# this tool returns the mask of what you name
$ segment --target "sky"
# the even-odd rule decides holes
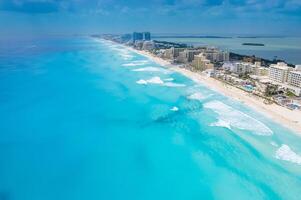
[[[135,31],[149,31],[153,33],[176,33],[180,34],[191,33],[203,35],[217,35],[221,36],[226,35],[284,35],[301,36],[301,0],[0,0],[0,37],[11,37],[34,36],[58,34],[86,34],[109,33],[129,33]]]

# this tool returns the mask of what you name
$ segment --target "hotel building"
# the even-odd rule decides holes
[[[203,51],[201,50],[191,49],[187,49],[181,52],[179,52],[179,56],[178,56],[177,60],[182,63],[188,63],[193,61],[195,56],[196,55],[201,53]]]
[[[134,44],[135,42],[136,41],[140,40],[144,40],[148,41],[151,40],[151,36],[150,32],[134,32],[132,37]]]
[[[283,83],[287,82],[288,77],[288,73],[290,70],[286,63],[280,62],[276,64],[271,64],[269,70],[269,79],[275,82],[279,83]]]
[[[197,70],[203,71],[209,69],[213,69],[214,67],[214,65],[210,62],[211,61],[207,59],[203,53],[202,53],[198,55],[196,55],[194,56],[194,60],[192,62],[192,66]]]
[[[290,71],[288,74],[288,81],[287,79],[288,84],[292,85],[292,86],[301,88],[301,71]]]
[[[229,61],[229,52],[221,51],[217,50],[219,49],[214,49],[216,48],[210,49],[209,48],[204,52],[204,56],[209,60],[212,62],[222,62]]]

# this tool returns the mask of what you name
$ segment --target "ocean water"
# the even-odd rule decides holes
[[[279,199],[296,200],[300,199],[301,177],[301,137],[242,104],[213,91],[201,84],[197,84],[185,77],[162,67],[148,59],[132,52],[122,46],[107,41],[88,38],[53,38],[0,45],[0,200],[55,200],[144,199],[231,199]]]
[[[206,45],[219,47],[219,48],[233,52],[245,55],[253,55],[264,58],[272,60],[275,58],[284,60],[289,63],[296,64],[301,64],[301,37],[290,37],[268,38],[208,38],[178,38],[162,38],[162,40],[174,42],[178,42],[185,43],[197,46],[202,46]],[[266,45],[264,46],[252,46],[242,45],[242,43],[261,43]]]

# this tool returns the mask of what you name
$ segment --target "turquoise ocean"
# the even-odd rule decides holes
[[[75,38],[50,38],[31,41],[4,43],[0,46],[0,200],[76,200],[123,199],[138,200],[171,199],[178,200],[223,199],[227,200],[240,199],[274,199],[299,200],[301,193],[301,138],[291,131],[272,121],[248,107],[168,69],[162,67],[148,59],[131,51],[120,45],[100,39],[73,37]]]

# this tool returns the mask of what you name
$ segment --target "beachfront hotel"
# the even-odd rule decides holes
[[[192,61],[192,65],[194,69],[202,71],[209,69],[213,69],[214,67],[214,66],[210,61],[210,60],[206,58],[206,56],[202,53],[198,55],[196,55],[194,56],[194,60]]]
[[[281,86],[282,88],[287,89],[292,92],[297,96],[301,96],[301,71],[297,68],[295,69],[290,67],[285,63],[281,62],[279,63],[270,65],[269,72],[269,79],[276,84]]]
[[[276,64],[271,64],[269,70],[269,79],[275,82],[280,83],[285,83],[287,80],[288,76],[288,72],[290,69],[287,65],[286,63],[280,62]]]
[[[203,51],[205,50],[201,49],[186,49],[183,51],[179,52],[179,54],[178,59],[177,57],[178,62],[185,63],[189,63],[191,62],[195,59],[195,55],[199,54]]]
[[[301,88],[301,71],[290,71],[288,74],[288,82],[287,80],[288,84],[289,84],[293,86]]]

